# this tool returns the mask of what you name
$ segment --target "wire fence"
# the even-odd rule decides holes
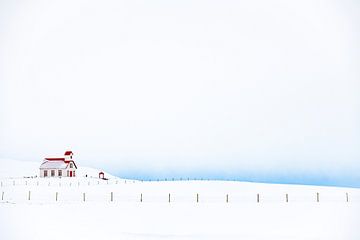
[[[96,178],[57,178],[53,179],[35,178],[19,178],[15,179],[2,179],[0,191],[2,203],[53,203],[104,202],[115,203],[128,202],[151,203],[194,203],[198,204],[205,203],[222,203],[226,204],[237,203],[284,203],[288,204],[295,203],[360,203],[360,190],[357,189],[316,187],[296,187],[289,189],[283,189],[279,187],[267,188],[259,188],[252,185],[247,186],[237,185],[227,188],[220,184],[209,184],[204,186],[202,181],[189,181],[185,184],[178,184],[175,188],[174,182],[168,181],[166,185],[133,180],[115,179],[104,180]]]

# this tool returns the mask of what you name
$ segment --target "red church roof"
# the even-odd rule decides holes
[[[76,163],[72,160],[65,160],[65,158],[63,157],[59,158],[61,157],[57,157],[53,158],[45,158],[45,160],[43,164],[47,163],[48,166],[50,164],[51,166],[55,164],[57,164],[62,166],[64,166],[60,164],[69,164],[71,161],[74,165],[76,169],[77,168]],[[64,155],[67,156],[71,155],[74,153],[71,151],[66,151]]]
[[[74,153],[71,151],[66,151],[64,155],[66,155],[64,156],[70,155]]]
[[[63,161],[66,159],[64,158],[45,158],[45,160],[54,161]]]

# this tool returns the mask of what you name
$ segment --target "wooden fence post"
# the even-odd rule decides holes
[[[197,204],[199,201],[199,194],[197,192]]]
[[[83,193],[83,200],[85,203],[86,198],[85,193]]]
[[[257,201],[259,204],[260,200],[260,196],[258,192],[257,197]]]
[[[31,195],[31,191],[29,191],[28,194],[28,199],[30,202]]]
[[[229,201],[228,194],[226,194],[226,201],[228,204]]]
[[[58,192],[56,192],[55,196],[55,200],[58,201]]]
[[[171,196],[169,192],[168,197],[168,201],[170,204],[171,200]]]
[[[143,200],[143,197],[141,192],[140,198],[140,202],[144,201]]]
[[[288,202],[289,201],[287,192],[286,194],[286,202]]]
[[[113,192],[111,192],[111,202],[113,202]]]
[[[349,196],[347,192],[346,195],[346,202],[349,202]]]
[[[4,192],[2,192],[2,199],[0,200],[4,200]]]
[[[319,193],[317,191],[317,201],[318,203],[320,199],[319,198]]]

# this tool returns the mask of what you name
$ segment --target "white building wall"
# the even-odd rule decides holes
[[[58,170],[62,170],[62,176],[60,177],[70,177],[70,172],[68,175],[68,171],[72,171],[73,173],[72,177],[74,177],[74,171],[75,173],[75,178],[76,176],[76,171],[75,164],[72,162],[68,164],[66,169],[40,169],[40,177],[44,177],[44,171],[47,170],[47,177],[59,177],[59,174]],[[53,176],[51,176],[51,170],[55,170],[55,175]],[[72,168],[70,167],[72,164]]]
[[[73,154],[69,154],[71,155],[65,155],[64,157],[66,161],[71,161],[72,159]]]
[[[67,177],[67,171],[66,169],[40,169],[40,177],[45,177],[44,174],[45,170],[47,170],[47,177],[62,177]],[[55,175],[53,176],[51,176],[51,171],[53,170],[55,171]],[[59,174],[59,170],[63,171],[62,172],[62,175],[60,176]]]

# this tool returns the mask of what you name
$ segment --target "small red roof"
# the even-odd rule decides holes
[[[63,161],[66,159],[64,158],[45,158],[45,160],[54,161]]]
[[[66,151],[64,155],[66,155],[64,156],[70,155],[74,153],[71,151]]]

